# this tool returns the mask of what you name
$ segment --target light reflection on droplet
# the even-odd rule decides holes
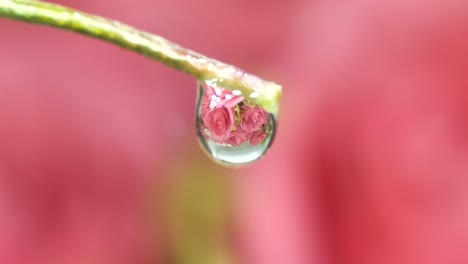
[[[231,67],[226,67],[228,68],[223,68],[223,71],[230,73],[235,73],[236,71],[237,70]]]
[[[252,98],[257,98],[261,95],[260,94],[259,92],[255,92],[251,93],[249,97]]]
[[[221,97],[222,92],[220,88],[216,87],[214,87],[214,89],[215,95],[219,97],[220,95]]]
[[[242,93],[242,92],[238,90],[236,90],[232,91],[232,94],[235,95],[241,95]]]
[[[197,132],[200,144],[207,154],[216,161],[222,164],[232,166],[239,166],[248,164],[257,160],[263,156],[272,144],[276,131],[276,121],[274,116],[258,106],[254,104],[247,98],[242,97],[239,90],[230,91],[212,84],[215,82],[202,82],[198,82],[199,92],[197,104],[196,122]]]

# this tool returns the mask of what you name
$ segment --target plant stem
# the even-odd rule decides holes
[[[281,92],[281,86],[272,82],[266,81],[232,66],[207,57],[203,55],[180,46],[159,36],[144,32],[116,21],[93,15],[66,7],[41,1],[29,0],[0,0],[0,16],[31,23],[47,25],[83,34],[106,41],[156,60],[168,66],[191,75],[200,80],[212,80],[222,87],[232,91],[237,90],[241,92],[243,96],[268,111],[276,115],[278,111]]]

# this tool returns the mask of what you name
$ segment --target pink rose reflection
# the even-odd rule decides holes
[[[242,122],[240,123],[240,127],[245,131],[249,133],[257,131],[261,129],[263,125],[267,123],[268,117],[268,113],[264,110],[261,108],[257,106],[252,107],[247,105],[243,105],[241,109],[242,111]]]
[[[220,107],[222,108],[215,108],[207,112],[203,117],[203,122],[206,127],[209,131],[210,135],[210,138],[214,141],[218,143],[223,143],[229,136],[235,121],[234,116],[235,114],[233,108]]]
[[[265,139],[267,135],[263,126],[267,123],[269,117],[268,113],[260,107],[254,105],[253,107],[243,103],[244,97],[233,95],[230,91],[220,88],[205,85],[205,93],[202,99],[201,106],[201,115],[203,122],[201,126],[201,133],[206,139],[210,139],[219,144],[227,144],[236,147],[250,140],[250,145],[253,146],[257,145]],[[239,115],[237,119],[235,118],[236,114]],[[241,112],[236,113],[236,110]]]
[[[239,146],[248,140],[251,136],[252,135],[248,133],[243,130],[242,128],[238,127],[237,129],[231,132],[230,137],[223,143],[229,144],[232,146]]]
[[[248,143],[252,146],[255,146],[262,142],[266,137],[267,135],[264,129],[261,130],[257,131],[252,133],[250,139],[250,143]]]

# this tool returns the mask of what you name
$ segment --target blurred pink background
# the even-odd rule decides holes
[[[460,0],[420,1],[415,0],[347,1],[181,0],[161,1],[64,1],[58,3],[112,18],[160,35],[212,57],[238,66],[284,85],[278,135],[272,149],[261,161],[245,169],[225,169],[211,162],[197,145],[194,127],[195,79],[143,57],[102,42],[72,33],[0,19],[0,263],[132,264],[139,263],[267,264],[468,263],[468,2]]]

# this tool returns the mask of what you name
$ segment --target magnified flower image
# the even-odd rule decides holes
[[[260,107],[247,102],[243,96],[235,95],[230,91],[222,88],[205,85],[205,89],[200,104],[201,109],[200,113],[201,131],[205,138],[218,144],[227,145],[235,147],[240,146],[244,144],[252,146],[256,146],[264,141],[268,132],[267,124],[268,126],[269,113]]]

